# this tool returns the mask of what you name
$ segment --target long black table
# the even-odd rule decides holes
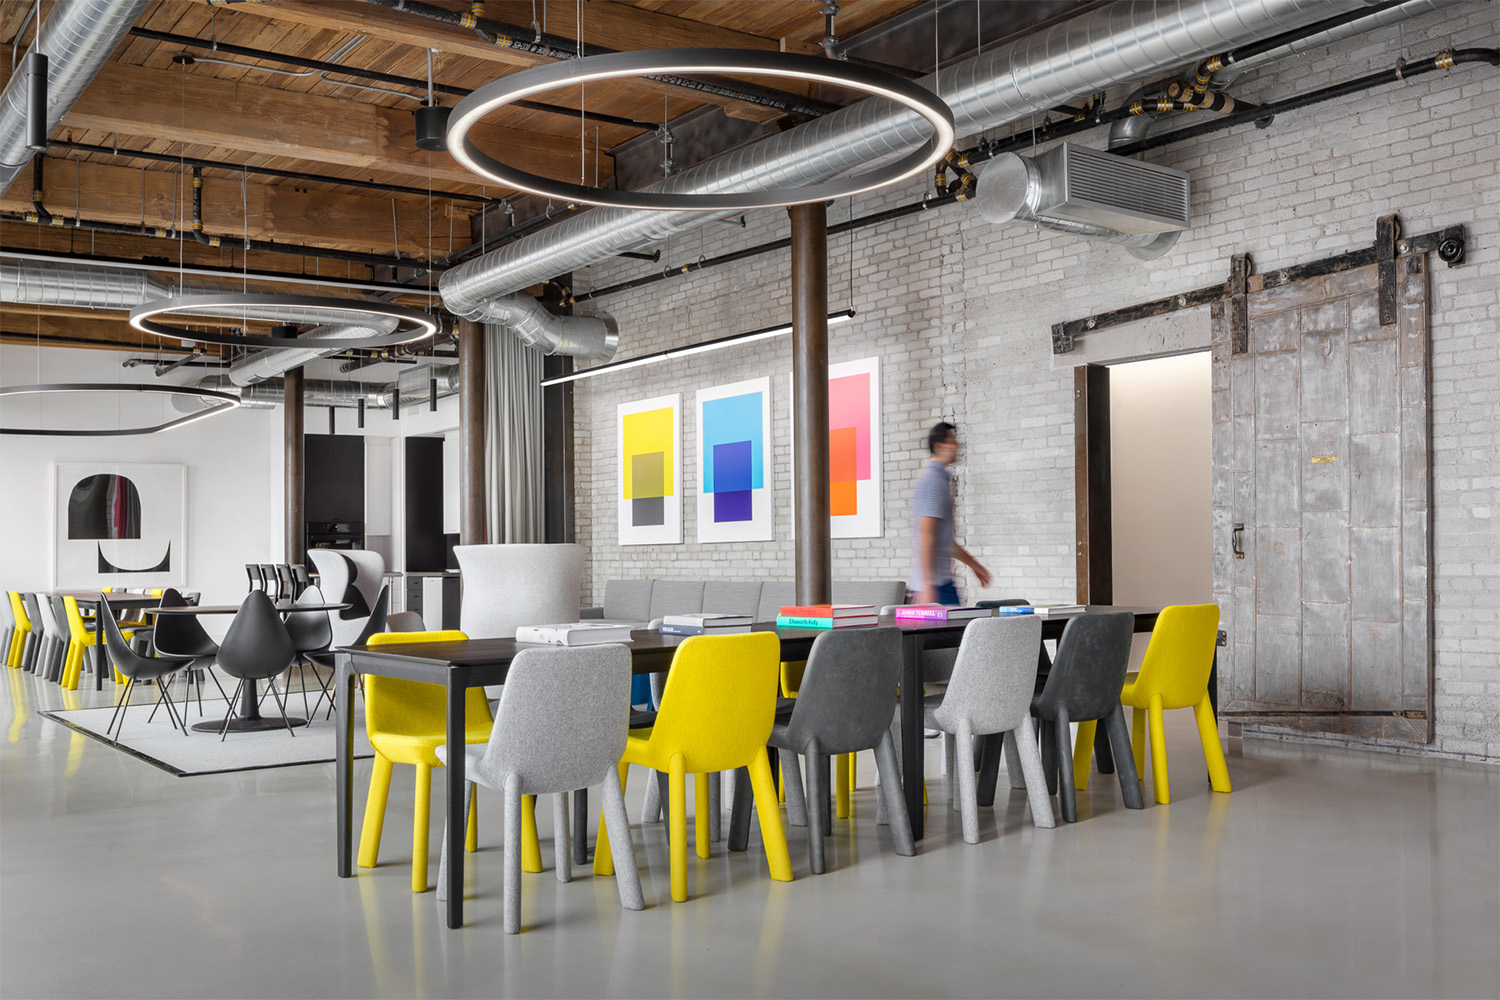
[[[337,875],[353,877],[353,704],[356,675],[369,674],[440,684],[446,688],[448,761],[464,760],[465,693],[469,687],[503,684],[512,658],[520,651],[539,646],[504,638],[342,647],[336,655],[336,779]],[[880,624],[899,627],[903,634],[902,691],[918,693],[901,699],[904,787],[914,838],[923,837],[923,717],[922,713],[923,651],[958,645],[967,622],[900,622],[885,617]],[[465,822],[463,817],[464,769],[450,766],[446,770],[448,873],[447,923],[450,928],[462,927]],[[682,638],[645,631],[631,633],[632,672],[636,674],[665,673]],[[783,661],[805,660],[820,630],[778,628],[763,622],[752,627],[757,631],[777,631]],[[1090,606],[1088,612],[1129,611],[1135,615],[1135,632],[1149,632],[1154,626],[1159,608]],[[1044,639],[1058,639],[1074,612],[1041,615]]]

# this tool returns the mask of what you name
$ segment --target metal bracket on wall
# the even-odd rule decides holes
[[[1401,226],[1395,214],[1377,219],[1374,249],[1378,265],[1378,283],[1379,321],[1381,326],[1394,325],[1397,321],[1398,273],[1396,265],[1397,247]]]
[[[1248,353],[1248,282],[1253,266],[1249,253],[1242,253],[1231,256],[1229,278],[1225,286],[1228,293],[1228,314],[1232,355]]]
[[[1051,333],[1053,355],[1070,353],[1081,336],[1109,327],[1199,306],[1220,303],[1233,305],[1237,297],[1233,284],[1237,260],[1244,258],[1245,295],[1300,280],[1354,269],[1382,262],[1379,240],[1376,245],[1306,263],[1293,265],[1255,276],[1249,254],[1235,255],[1231,263],[1231,281],[1053,325]],[[1415,257],[1434,252],[1451,268],[1466,263],[1466,225],[1460,224],[1413,237],[1399,238],[1399,222],[1395,216],[1388,216],[1396,231],[1391,268],[1398,257]],[[1384,299],[1382,295],[1382,325],[1387,325],[1384,316]],[[1243,353],[1237,345],[1233,353]]]

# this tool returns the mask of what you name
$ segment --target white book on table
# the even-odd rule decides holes
[[[1032,608],[1033,613],[1040,614],[1077,613],[1083,613],[1086,609],[1086,605],[1073,605],[1036,606]]]
[[[631,641],[631,628],[627,625],[581,622],[518,627],[515,636],[517,642],[572,646],[601,643],[627,643]]]
[[[752,625],[754,620],[750,616],[725,613],[709,613],[705,612],[674,615],[664,615],[661,624],[675,626],[690,627],[715,628]]]

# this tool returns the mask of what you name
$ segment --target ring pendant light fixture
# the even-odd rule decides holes
[[[933,167],[951,149],[956,135],[951,111],[940,97],[913,83],[887,73],[833,59],[778,52],[708,48],[631,51],[579,58],[525,70],[496,80],[474,91],[452,109],[446,141],[451,154],[473,172],[497,184],[561,201],[627,209],[718,212],[789,206],[844,198],[904,181]],[[916,150],[889,163],[855,175],[819,183],[760,192],[702,194],[607,190],[533,174],[503,163],[479,149],[468,134],[487,114],[542,92],[613,79],[648,77],[666,74],[681,76],[711,74],[769,76],[848,88],[896,102],[927,119],[934,133]]]
[[[158,433],[240,407],[240,398],[232,393],[195,387],[142,383],[44,383],[0,387],[0,396],[45,395],[76,393],[129,393],[192,397],[208,401],[212,404],[201,411],[155,425],[129,428],[74,429],[62,428],[31,428],[0,426],[0,435],[65,436],[95,436],[104,437],[140,435]]]
[[[324,346],[341,350],[356,349],[379,350],[430,338],[440,327],[436,318],[419,310],[380,301],[316,296],[226,293],[175,296],[148,301],[132,309],[129,322],[137,330],[168,339],[241,347],[251,349],[316,349]],[[286,322],[292,317],[304,323],[308,315],[327,314],[326,324],[355,325],[373,320],[397,320],[397,326],[392,332],[369,337],[259,336],[202,331],[158,322],[156,317],[167,316],[204,318],[241,316],[245,321]]]

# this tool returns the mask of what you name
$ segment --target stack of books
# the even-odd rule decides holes
[[[776,622],[778,627],[825,629],[877,624],[878,618],[874,605],[863,605],[822,604],[806,606],[785,606],[780,609]]]
[[[950,622],[983,617],[992,617],[993,609],[968,606],[947,606],[932,604],[898,606],[893,613],[897,621],[923,621]]]
[[[752,620],[750,616],[720,613],[696,613],[680,615],[664,615],[659,630],[661,634],[685,636],[705,636],[748,633],[751,629]]]
[[[631,641],[631,631],[629,625],[581,622],[517,627],[515,639],[521,643],[541,643],[553,645],[572,646],[601,643],[627,643]]]
[[[1081,613],[1087,609],[1082,605],[1059,605],[1057,606],[1004,606],[994,609],[997,615],[1049,614],[1070,613]]]

